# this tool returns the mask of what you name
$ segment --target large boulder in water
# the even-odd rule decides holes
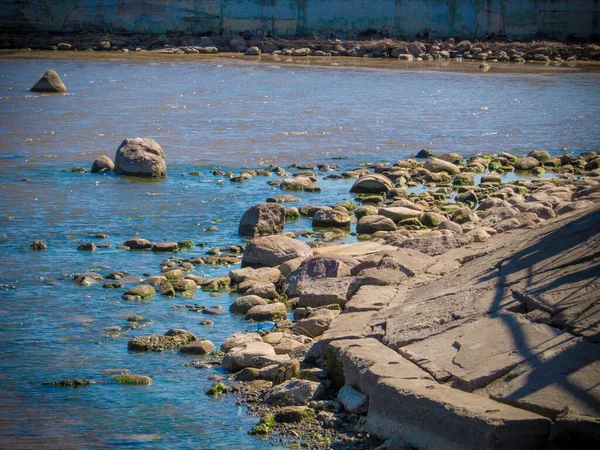
[[[67,92],[67,88],[55,70],[48,70],[41,78],[30,90],[34,92],[57,93],[63,93]]]
[[[239,226],[239,234],[245,236],[257,236],[275,234],[282,232],[285,225],[285,207],[277,203],[266,203],[255,205],[248,209],[241,218]]]
[[[132,139],[125,139],[117,150],[115,160],[115,166],[114,170],[117,174],[156,178],[161,178],[166,177],[166,165],[163,150],[159,144],[152,139],[139,137]]]

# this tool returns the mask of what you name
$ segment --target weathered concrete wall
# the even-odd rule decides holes
[[[600,0],[52,0],[0,0],[0,26],[6,30],[41,30],[59,32],[79,31],[91,28],[140,33],[164,33],[168,32],[234,34],[247,30],[258,36],[268,32],[281,36],[300,35],[341,36],[353,36],[370,29],[386,33],[391,37],[410,36],[429,28],[433,35],[452,36],[482,36],[487,33],[502,33],[511,38],[527,38],[544,31],[549,37],[586,36],[600,33]]]

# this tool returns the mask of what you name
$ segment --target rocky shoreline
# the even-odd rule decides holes
[[[424,150],[411,159],[344,171],[326,164],[248,169],[237,174],[215,171],[213,176],[240,183],[255,176],[277,175],[269,184],[294,193],[319,191],[318,178],[353,178],[354,201],[325,206],[284,207],[300,199],[287,193],[251,207],[240,219],[239,233],[249,239],[241,256],[218,258],[231,247],[209,250],[206,259],[175,255],[163,261],[160,275],[140,278],[114,272],[105,280],[97,274],[78,274],[74,281],[83,286],[104,281],[106,287],[127,288],[122,298],[136,302],[157,295],[192,297],[198,288],[216,294],[235,293],[229,312],[257,324],[257,332],[236,333],[219,346],[186,330],[172,329],[161,335],[139,336],[129,342],[128,349],[135,352],[174,350],[196,357],[190,365],[199,369],[221,365],[230,375],[215,378],[208,395],[240,394],[240,401],[262,420],[250,433],[273,438],[281,444],[312,448],[565,448],[597,442],[600,435],[598,276],[600,272],[600,157],[594,152],[553,156],[542,150],[520,157],[505,152],[464,158],[457,154],[436,155]],[[150,139],[125,140],[119,149],[118,166],[129,175],[167,177],[162,148]],[[137,237],[122,244],[122,250],[175,252],[186,247],[183,242],[153,243]],[[192,274],[194,266],[209,263],[234,263],[241,260],[242,267],[214,280]],[[312,218],[315,240],[306,242],[285,231],[285,222],[300,217]],[[187,305],[188,309],[211,315],[228,313],[221,307]],[[348,235],[355,226],[359,243],[336,245],[335,240]],[[151,384],[151,378],[129,375],[115,382]],[[112,160],[103,156],[101,170],[113,170]],[[83,385],[77,381],[61,380],[58,385]],[[43,243],[35,242],[31,248],[43,251]],[[130,318],[133,324],[143,324],[143,318]],[[509,182],[502,176],[515,173]]]
[[[600,47],[595,41],[577,40],[565,42],[542,40],[527,42],[516,42],[492,36],[477,40],[455,37],[442,38],[410,37],[403,39],[392,39],[375,36],[359,40],[322,39],[314,37],[301,37],[291,38],[240,36],[231,37],[215,36],[205,37],[185,35],[118,35],[106,33],[46,34],[15,35],[7,34],[0,35],[0,49],[31,50],[128,52],[147,52],[173,54],[210,54],[235,53],[253,56],[264,54],[297,57],[317,56],[324,57],[353,57],[398,59],[405,61],[478,61],[483,64],[487,62],[506,62],[521,63],[530,62],[555,63],[582,61],[600,61]]]

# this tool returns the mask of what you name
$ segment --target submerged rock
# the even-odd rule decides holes
[[[113,376],[113,380],[117,382],[122,384],[137,385],[149,385],[153,384],[153,380],[147,376],[137,375],[126,374],[122,375]]]
[[[135,338],[128,343],[128,350],[135,351],[162,351],[166,349],[175,349],[196,341],[198,339],[190,331],[174,329],[169,331],[164,335],[158,335],[142,336]]]
[[[42,382],[43,385],[59,386],[70,387],[80,387],[89,386],[97,383],[93,381],[86,379],[67,379],[63,380]]]
[[[97,173],[107,171],[114,171],[114,162],[109,157],[105,155],[101,155],[101,156],[97,158],[94,162],[92,166],[91,173]]]
[[[63,93],[67,92],[67,88],[56,71],[52,70],[48,70],[41,78],[30,90],[34,92],[55,93]]]
[[[47,244],[44,242],[40,240],[34,240],[30,246],[30,248],[33,250],[38,250],[36,251],[43,250],[47,250],[48,248]]]

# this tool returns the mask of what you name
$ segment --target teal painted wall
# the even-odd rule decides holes
[[[503,33],[512,38],[528,38],[541,31],[552,37],[564,37],[568,35],[587,36],[600,33],[600,0],[349,0],[29,0],[0,0],[0,27],[5,30],[40,30],[62,32],[86,30],[91,26],[116,32],[161,33],[173,32],[192,33],[209,33],[231,35],[247,30],[258,36],[268,32],[281,36],[301,35],[338,36],[355,36],[362,31],[373,29],[385,32],[392,37],[413,35],[429,27],[434,35],[449,36],[482,36],[487,33]]]

